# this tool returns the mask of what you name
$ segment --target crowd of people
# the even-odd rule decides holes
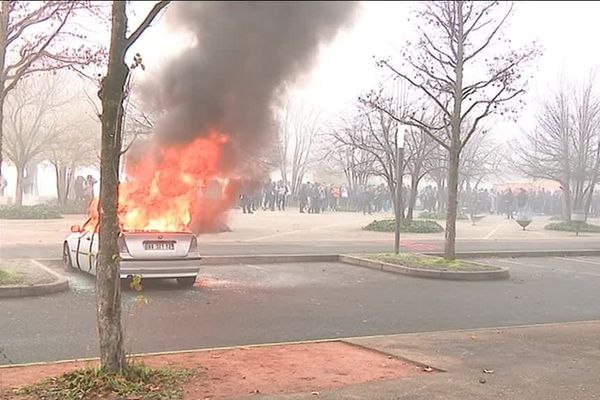
[[[302,183],[296,195],[292,195],[290,186],[281,180],[261,183],[246,181],[241,183],[240,206],[244,213],[252,213],[260,209],[267,211],[284,211],[290,204],[298,207],[300,213],[317,214],[330,211],[353,211],[365,214],[393,212],[393,204],[388,188],[384,184],[363,186],[353,191],[348,186],[311,182]],[[525,212],[537,215],[561,215],[563,207],[563,196],[560,190],[551,191],[543,188],[536,190],[522,188],[490,189],[484,188],[459,191],[459,209],[469,214],[493,214],[504,215],[509,219],[514,219],[516,214]],[[416,199],[415,209],[439,213],[445,212],[446,192],[440,193],[436,187],[428,184],[420,190]],[[600,216],[600,192],[596,192],[590,210],[590,216]],[[403,187],[403,198],[408,199],[410,188]],[[409,203],[405,200],[405,207]]]

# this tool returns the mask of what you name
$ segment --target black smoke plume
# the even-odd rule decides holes
[[[157,127],[158,141],[162,144],[186,143],[215,129],[228,134],[231,140],[226,151],[226,167],[232,168],[240,167],[240,162],[271,144],[275,126],[273,108],[277,103],[282,88],[313,66],[320,44],[332,39],[341,27],[350,22],[355,14],[356,2],[193,2],[175,2],[165,15],[167,22],[194,35],[195,44],[170,62],[142,90],[144,97],[149,98],[165,112]]]

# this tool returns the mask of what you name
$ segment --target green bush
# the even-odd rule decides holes
[[[429,220],[420,221],[418,220],[403,220],[400,224],[400,232],[409,233],[437,233],[445,231],[437,222]],[[395,230],[396,224],[394,219],[388,219],[386,220],[374,221],[363,228],[365,230],[383,232],[394,232]]]
[[[545,230],[563,231],[568,232],[575,232],[600,233],[600,226],[586,223],[581,224],[578,228],[577,223],[571,222],[554,222],[556,223],[551,223],[545,226]]]
[[[58,207],[45,204],[39,204],[41,205],[25,206],[17,206],[13,205],[9,206],[0,206],[0,219],[52,219],[63,218]]]
[[[562,221],[564,220],[562,216],[556,215],[551,217],[548,219],[551,221]]]
[[[445,220],[446,218],[446,213],[440,212],[430,212],[426,211],[419,214],[419,218],[423,219],[432,220]],[[462,213],[458,213],[457,216],[457,220],[467,220],[468,216],[466,214]]]

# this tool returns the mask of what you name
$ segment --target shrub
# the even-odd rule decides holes
[[[419,214],[419,218],[423,219],[432,220],[445,220],[446,218],[446,213],[440,212],[430,212],[426,211]],[[468,216],[466,214],[462,213],[458,213],[457,216],[457,220],[467,220]]]
[[[418,220],[403,220],[400,224],[400,232],[409,233],[437,233],[445,231],[437,222],[429,220],[420,221]],[[374,221],[363,228],[365,230],[383,232],[394,232],[395,230],[396,224],[394,219],[388,219],[386,220]]]
[[[581,224],[578,228],[577,223],[571,222],[554,222],[556,223],[551,223],[545,226],[545,230],[563,231],[568,232],[575,232],[600,233],[600,226],[586,223]]]
[[[25,206],[18,206],[14,205],[8,206],[0,206],[0,219],[53,219],[62,218],[61,212],[56,206],[52,206],[45,204],[39,204],[41,205]]]

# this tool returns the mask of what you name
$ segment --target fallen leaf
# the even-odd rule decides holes
[[[426,372],[432,372],[433,370],[433,368],[429,366],[424,366],[422,370]]]
[[[257,389],[251,391],[248,393],[253,394],[258,394],[261,392]]]
[[[311,394],[315,396],[318,396],[320,393],[316,391],[313,391]]]
[[[472,340],[476,340],[477,338],[477,336],[473,335],[471,335],[470,338]]]
[[[212,355],[211,358],[217,359],[221,357],[220,355]]]
[[[479,383],[484,384],[486,383],[486,379],[482,378],[479,380]]]
[[[483,369],[483,373],[488,374],[494,374],[494,370],[492,369]]]

